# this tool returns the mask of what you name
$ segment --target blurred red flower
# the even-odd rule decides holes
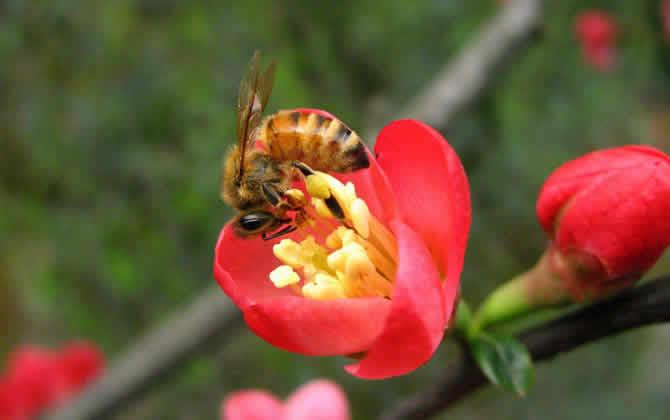
[[[575,300],[595,297],[627,286],[653,265],[670,243],[670,158],[662,152],[649,146],[624,146],[593,152],[564,164],[553,173],[544,184],[537,203],[537,214],[542,227],[553,240],[549,256],[553,269]]]
[[[582,12],[576,17],[575,28],[576,36],[581,43],[583,56],[586,63],[599,70],[608,70],[612,68],[614,64],[616,52],[615,47],[615,43],[619,35],[618,25],[614,18],[602,11],[593,10]]]
[[[63,402],[78,392],[88,383],[101,374],[104,364],[102,354],[93,345],[83,342],[74,342],[57,351],[51,351],[46,349],[30,346],[24,346],[17,349],[11,354],[7,362],[4,374],[0,380],[0,419],[15,420],[33,418],[47,408]]]
[[[660,3],[660,11],[661,17],[663,21],[663,26],[666,40],[670,40],[670,0],[662,0]]]
[[[89,342],[81,341],[74,341],[62,347],[56,356],[59,361],[59,365],[62,371],[66,387],[72,390],[77,391],[102,374],[104,367],[104,359],[102,354],[98,348]]]
[[[331,237],[347,230],[354,244],[343,244],[348,241],[339,237],[334,242],[305,238],[310,229],[301,229],[287,236],[291,241],[244,239],[237,237],[228,223],[221,232],[215,251],[214,274],[221,287],[241,310],[250,329],[270,343],[289,351],[310,355],[354,355],[361,360],[345,368],[352,374],[362,378],[377,379],[406,374],[429,360],[440,342],[455,305],[470,222],[470,205],[467,178],[457,155],[437,131],[418,121],[402,120],[391,123],[380,132],[375,149],[376,159],[368,153],[371,167],[348,174],[332,174],[339,181],[352,183],[349,187],[332,186],[369,209],[370,238],[355,229],[335,228],[336,219],[316,220],[317,228],[327,229]],[[302,268],[305,280],[294,273],[284,274],[294,282],[291,287],[276,288],[267,276],[279,265],[276,255],[281,247],[310,254],[310,263]],[[362,267],[367,265],[373,269],[356,271],[364,280],[348,274],[350,266]],[[329,292],[327,297],[304,297],[311,287],[320,293]],[[333,119],[325,111],[298,109],[302,112],[316,112]],[[337,251],[325,250],[324,241]],[[360,251],[348,253],[350,245]],[[317,271],[316,280],[308,273]],[[371,276],[377,283],[370,287]]]
[[[350,415],[346,396],[336,384],[327,380],[314,380],[300,387],[283,403],[273,395],[263,390],[246,390],[233,393],[226,397],[221,406],[220,420],[350,420]]]

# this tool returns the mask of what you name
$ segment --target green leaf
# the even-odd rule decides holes
[[[533,376],[533,369],[531,356],[525,346],[515,338],[487,333],[479,333],[470,343],[473,356],[482,371],[493,384],[514,392],[521,396],[525,396],[531,387]]]

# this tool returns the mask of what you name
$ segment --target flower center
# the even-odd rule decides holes
[[[392,233],[370,213],[366,203],[356,196],[354,185],[350,182],[345,185],[335,178],[325,173],[316,171],[311,175],[307,176],[305,182],[307,192],[311,195],[311,203],[304,205],[295,218],[302,238],[299,242],[289,239],[284,239],[273,247],[273,253],[283,264],[271,272],[269,277],[275,286],[280,288],[289,286],[304,297],[321,300],[362,297],[380,297],[391,298],[397,263],[397,243]],[[306,202],[300,190],[289,190],[286,194],[290,199]]]

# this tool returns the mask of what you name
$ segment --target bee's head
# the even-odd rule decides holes
[[[261,234],[264,240],[272,239],[295,230],[294,225],[288,225],[279,231],[269,235],[267,234],[277,229],[280,225],[290,223],[291,219],[281,219],[272,213],[264,210],[255,209],[239,214],[233,222],[233,227],[237,235],[244,238],[252,237]]]

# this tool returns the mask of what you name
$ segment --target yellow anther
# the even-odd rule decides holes
[[[331,212],[328,208],[324,200],[317,198],[312,197],[312,204],[316,210],[318,215],[322,217],[331,219],[335,218]]]
[[[336,277],[320,273],[316,275],[314,281],[303,286],[302,290],[303,296],[318,300],[327,300],[347,297],[340,283]]]
[[[341,226],[340,226],[328,235],[326,239],[326,244],[329,248],[333,249],[337,249],[342,247],[343,243],[342,238],[345,233],[351,230]]]
[[[354,230],[345,228],[345,229],[341,231],[341,238],[343,245],[346,245],[352,243],[357,243],[358,236],[357,236],[355,231]]]
[[[270,279],[276,287],[281,288],[286,287],[286,286],[299,283],[300,279],[299,275],[293,270],[293,268],[287,265],[282,265],[274,269],[270,274]]]
[[[340,181],[333,177],[329,175],[325,174],[325,178],[328,183],[331,193],[342,207],[348,209],[355,198],[355,192],[353,192],[351,188],[347,189]]]
[[[347,194],[352,200],[356,198],[356,192],[354,184],[351,182],[347,182],[345,186]]]
[[[302,256],[302,247],[294,241],[290,239],[285,239],[273,246],[273,252],[276,257],[285,264],[286,264],[296,269],[301,267],[304,263]]]
[[[345,275],[346,282],[344,287],[347,289],[348,284],[352,284],[351,288],[356,287],[368,296],[372,295],[381,296],[390,296],[392,292],[392,284],[382,276],[378,274],[373,264],[365,253],[361,252],[351,252],[346,262]]]
[[[374,266],[367,255],[361,247],[359,251],[355,251],[350,253],[346,261],[345,272],[346,276],[353,276],[368,275],[375,270]]]
[[[348,257],[347,251],[343,249],[339,249],[329,254],[327,260],[328,264],[330,268],[336,271],[344,272],[344,269],[346,265],[346,261]]]
[[[330,193],[336,200],[345,213],[345,216],[349,216],[349,209],[353,200],[356,198],[355,193],[355,188],[351,187],[348,188],[335,178],[325,173],[320,172],[316,172],[315,176],[318,176],[326,183]]]
[[[328,271],[327,257],[328,253],[327,249],[317,243],[312,235],[308,237],[300,243],[303,253],[303,260],[306,265],[312,265],[317,268],[315,269]]]
[[[331,194],[329,186],[325,179],[321,175],[323,174],[320,172],[316,172],[315,174],[307,176],[305,182],[306,189],[308,193],[312,196],[317,198],[324,199],[329,198]]]
[[[317,270],[322,270],[329,271],[327,263],[327,249],[317,243],[313,237],[309,236],[298,244],[294,241],[288,238],[273,246],[273,252],[276,257],[285,264],[295,269],[306,268],[312,266]]]
[[[350,210],[352,221],[354,228],[358,234],[362,237],[366,239],[369,237],[369,225],[370,213],[368,208],[366,204],[362,199],[357,198],[352,201]]]
[[[300,242],[300,245],[303,256],[307,257],[311,257],[323,250],[323,249],[316,241],[313,236],[309,236]]]
[[[300,209],[294,219],[295,226],[305,235],[299,243],[287,239],[274,246],[273,251],[283,265],[271,272],[270,279],[277,287],[290,286],[305,297],[320,300],[379,296],[391,298],[397,263],[397,244],[394,236],[384,225],[371,214],[365,201],[357,197],[355,185],[349,181],[346,185],[326,173],[317,172],[306,177],[306,191],[312,196],[310,206],[301,190],[291,189],[285,193],[289,205]],[[334,198],[336,202],[329,205],[339,205],[345,217],[335,218],[325,200]]]
[[[347,261],[351,256],[352,254],[359,253],[365,255],[365,249],[358,244],[354,243],[350,243],[345,245],[341,248],[331,253],[327,258],[327,262],[329,267],[334,270],[339,271],[344,273]]]

